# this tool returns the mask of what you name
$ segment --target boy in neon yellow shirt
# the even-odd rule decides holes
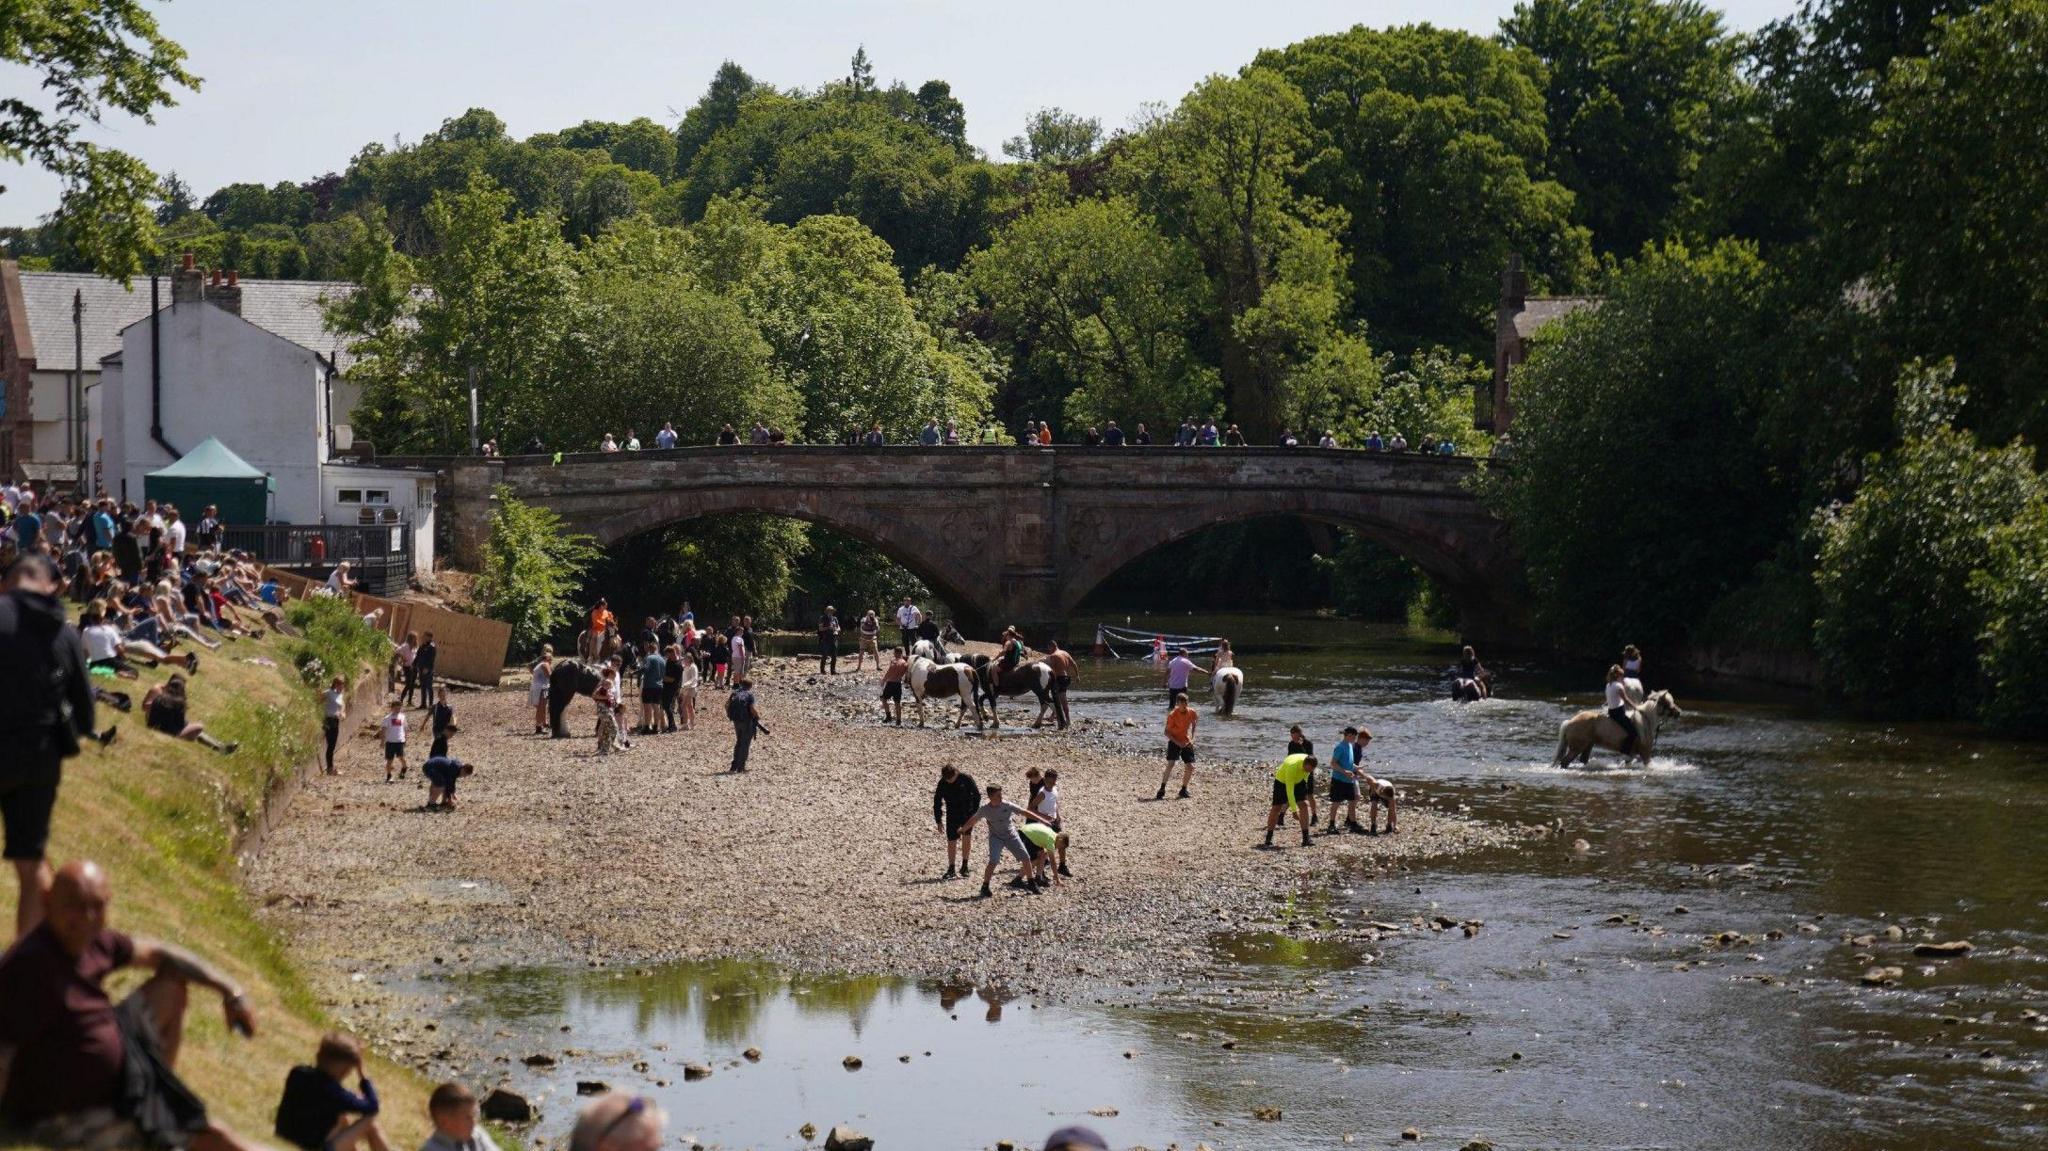
[[[1308,813],[1307,801],[1317,761],[1312,754],[1293,754],[1284,758],[1275,770],[1271,802],[1263,847],[1272,850],[1274,832],[1290,806],[1296,809],[1301,832],[1301,846],[1312,847],[1311,819]]]

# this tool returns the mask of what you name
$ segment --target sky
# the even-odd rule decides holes
[[[719,63],[728,58],[777,87],[810,87],[845,74],[855,47],[865,46],[881,82],[946,79],[967,108],[969,141],[993,156],[1033,110],[1055,105],[1120,128],[1148,102],[1174,103],[1202,77],[1241,68],[1259,50],[1361,23],[1382,26],[1428,21],[1491,35],[1514,0],[1039,0],[1003,4],[962,0],[614,0],[610,3],[532,0],[372,0],[316,4],[301,0],[145,0],[204,83],[150,123],[123,117],[94,128],[88,138],[139,156],[160,173],[174,170],[202,197],[224,183],[298,181],[343,168],[367,142],[413,141],[471,107],[489,108],[520,138],[591,119],[624,121],[643,114],[671,126],[699,96]],[[0,225],[30,225],[57,206],[59,183],[38,169],[0,163]],[[1728,26],[1746,31],[1789,12],[1795,0],[1722,0]],[[0,96],[35,100],[38,78],[20,65],[0,64]]]

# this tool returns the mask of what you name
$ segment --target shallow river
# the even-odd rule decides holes
[[[1678,693],[1685,716],[1662,736],[1652,771],[1550,769],[1558,720],[1593,701],[1601,667],[1559,671],[1501,663],[1497,699],[1459,707],[1443,698],[1447,644],[1398,629],[1292,617],[1159,620],[1174,632],[1231,634],[1248,684],[1236,718],[1202,717],[1204,758],[1276,759],[1294,722],[1324,751],[1347,722],[1373,729],[1372,763],[1426,803],[1508,823],[1563,823],[1563,836],[1385,878],[1351,876],[1283,910],[1300,931],[1217,937],[1229,974],[1202,989],[1115,1008],[992,1001],[988,992],[880,979],[819,981],[736,963],[641,972],[502,971],[438,989],[456,998],[451,1024],[493,1036],[500,1049],[571,1046],[585,1054],[519,1080],[552,1098],[539,1137],[560,1140],[577,1078],[651,1088],[675,1116],[672,1130],[716,1147],[801,1147],[801,1124],[854,1124],[886,1150],[988,1147],[1001,1137],[1031,1148],[1059,1122],[1088,1121],[1119,1147],[1287,1148],[1400,1145],[1406,1127],[1450,1148],[1479,1137],[1503,1147],[2042,1148],[2048,1132],[2048,748],[1999,743],[1947,728],[1845,722],[1796,706]],[[1155,671],[1134,661],[1085,663],[1073,707],[1150,753],[1162,714]],[[1438,917],[1484,923],[1474,934],[1409,930],[1374,943],[1319,941],[1313,928]],[[1915,941],[1971,940],[1967,959],[1915,957]],[[683,1061],[714,1062],[711,1080],[683,1083]],[[1863,985],[1871,966],[1900,967],[1890,986]]]

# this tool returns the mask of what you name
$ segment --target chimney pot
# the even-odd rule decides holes
[[[182,256],[182,268],[189,271],[195,268],[195,254],[190,251],[185,251]]]
[[[236,287],[239,283],[239,275],[238,270],[230,269],[227,274],[227,285],[230,287]]]
[[[210,282],[210,286],[215,287],[221,286],[222,282],[222,272],[220,268],[216,267],[211,270]]]

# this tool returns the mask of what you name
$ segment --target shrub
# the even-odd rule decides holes
[[[334,597],[317,596],[292,602],[285,608],[286,618],[302,635],[291,651],[291,661],[305,683],[317,685],[336,673],[353,680],[367,666],[378,669],[388,660],[391,645],[387,636],[366,624],[348,601]]]
[[[529,652],[577,615],[573,597],[583,572],[600,554],[589,536],[566,531],[559,515],[548,509],[525,504],[514,497],[509,488],[501,485],[494,492],[490,539],[476,593],[489,617],[511,624],[514,648]]]

